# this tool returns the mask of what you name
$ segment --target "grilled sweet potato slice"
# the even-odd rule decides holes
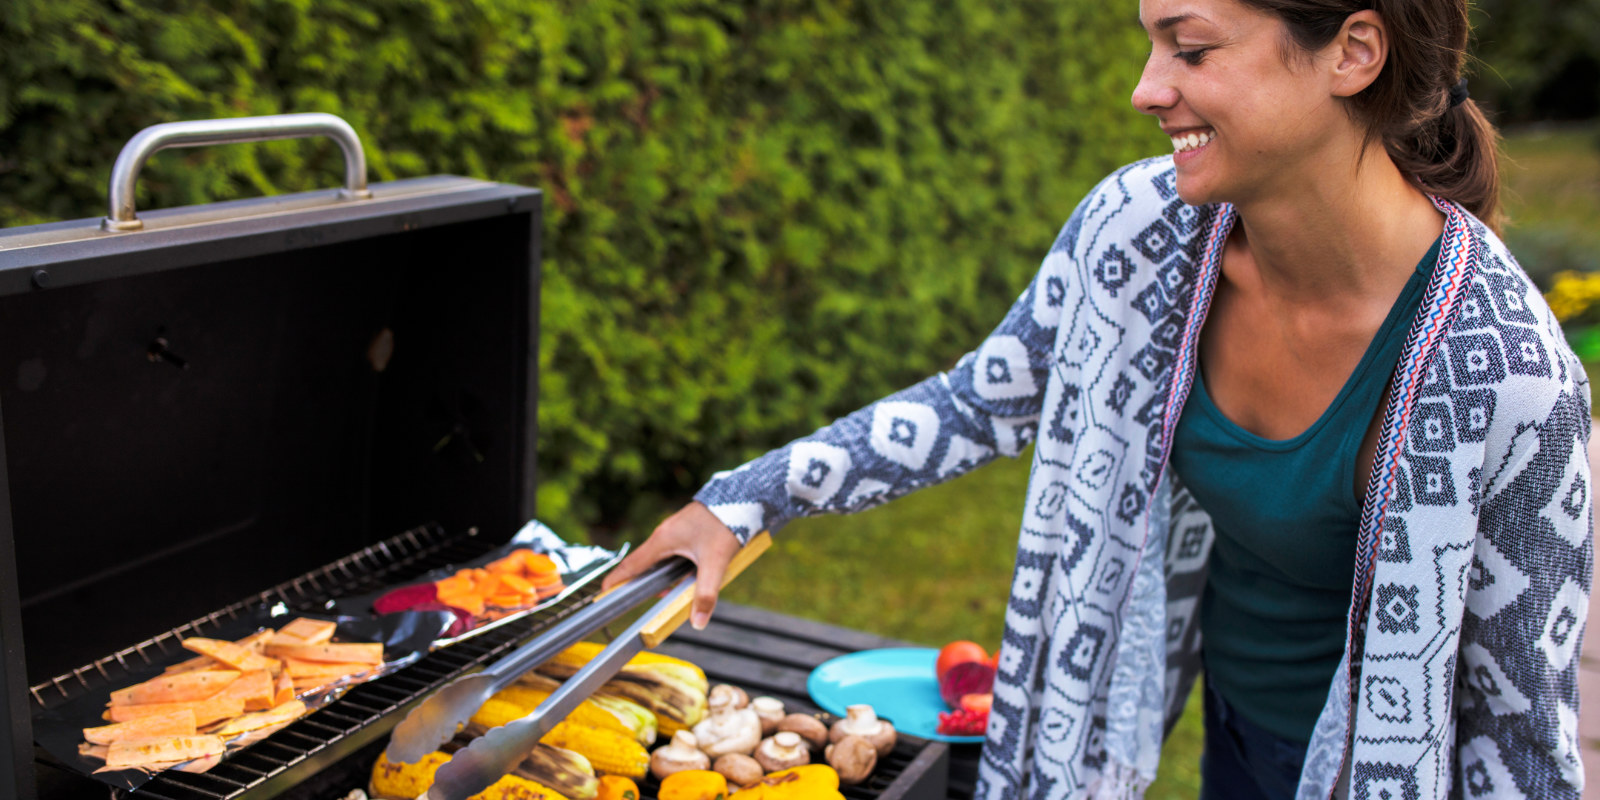
[[[329,642],[332,638],[336,629],[336,623],[332,621],[318,620],[307,618],[298,618],[279,629],[278,633],[294,637],[301,640],[305,644],[321,644]]]
[[[107,767],[128,767],[151,763],[178,762],[221,753],[225,750],[223,738],[213,735],[147,737],[120,740],[110,745],[106,758]]]
[[[240,678],[217,695],[219,697],[236,697],[242,700],[246,711],[259,711],[269,709],[276,705],[275,698],[276,686],[275,681],[267,670],[256,670],[243,673]]]
[[[244,713],[244,701],[235,697],[220,697],[195,702],[183,703],[155,703],[135,705],[113,706],[106,712],[106,718],[112,722],[126,722],[148,716],[167,713],[185,708],[193,710],[197,727],[204,727],[216,722],[238,716]]]
[[[279,674],[276,680],[273,706],[281,705],[294,699],[295,688],[292,677],[286,672]]]
[[[194,735],[197,730],[196,718],[192,709],[185,708],[168,712],[142,717],[125,722],[83,729],[84,739],[92,745],[109,745],[121,739],[172,736]]]
[[[336,677],[369,671],[373,669],[374,665],[365,663],[343,662],[342,663],[305,661],[291,658],[284,660],[284,672],[292,678],[323,677]]]
[[[381,643],[325,643],[325,644],[276,647],[269,646],[268,653],[278,658],[329,663],[361,663],[378,666],[383,660],[383,647]]]
[[[110,704],[114,706],[122,706],[157,703],[175,703],[199,701],[217,695],[240,677],[240,672],[228,670],[203,670],[162,676],[136,685],[112,692]]]
[[[196,637],[182,640],[182,646],[186,649],[211,657],[233,669],[242,671],[261,670],[274,670],[278,666],[271,660],[253,650],[228,641]]]
[[[307,710],[303,702],[299,700],[291,700],[286,703],[268,710],[247,714],[230,721],[215,732],[219,736],[226,738],[242,733],[291,721],[305,714]]]

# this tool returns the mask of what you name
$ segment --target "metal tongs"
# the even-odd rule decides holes
[[[451,738],[488,697],[630,608],[676,582],[677,586],[525,717],[492,729],[458,752],[435,772],[433,786],[418,800],[463,800],[489,787],[523,761],[542,737],[609,679],[635,654],[660,644],[689,617],[695,581],[690,561],[673,558],[598,598],[592,604],[480,673],[459,678],[424,701],[396,727],[386,752],[391,761],[416,762]],[[725,586],[771,546],[770,534],[762,532],[751,538],[730,562],[722,581]]]

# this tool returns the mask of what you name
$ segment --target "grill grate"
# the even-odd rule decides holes
[[[408,709],[437,687],[512,650],[539,631],[581,609],[598,590],[596,581],[556,605],[521,620],[429,654],[402,670],[353,688],[327,706],[237,753],[205,773],[163,772],[130,794],[113,789],[113,795],[154,800],[261,800],[281,794],[322,769],[385,736]],[[31,688],[32,698],[42,707],[51,708],[126,677],[129,672],[182,649],[178,640],[200,635],[261,605],[282,602],[295,611],[315,609],[334,596],[361,594],[416,577],[432,569],[466,561],[490,551],[496,544],[476,538],[474,530],[452,536],[433,525],[409,531],[364,549],[290,581]]]

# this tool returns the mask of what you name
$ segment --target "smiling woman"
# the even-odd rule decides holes
[[[1034,280],[992,335],[952,368],[712,480],[607,580],[617,582],[670,554],[700,565],[695,624],[704,624],[729,556],[753,533],[821,512],[857,512],[1036,444],[978,788],[981,797],[1135,798],[1154,776],[1161,742],[1204,662],[1207,715],[1201,791],[1208,798],[1578,797],[1583,775],[1577,752],[1576,648],[1585,618],[1591,561],[1587,379],[1548,308],[1496,234],[1495,134],[1460,83],[1468,27],[1464,0],[1143,0],[1139,15],[1153,46],[1132,102],[1171,135],[1174,155],[1135,163],[1109,176],[1073,212]]]

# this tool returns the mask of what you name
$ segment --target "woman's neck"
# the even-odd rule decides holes
[[[1239,219],[1230,248],[1238,248],[1230,280],[1251,282],[1269,296],[1288,302],[1335,303],[1393,296],[1442,230],[1443,216],[1422,192],[1407,182],[1379,143],[1371,143],[1359,159],[1351,155],[1352,170],[1323,169],[1314,176],[1292,181],[1294,187],[1236,203]]]

